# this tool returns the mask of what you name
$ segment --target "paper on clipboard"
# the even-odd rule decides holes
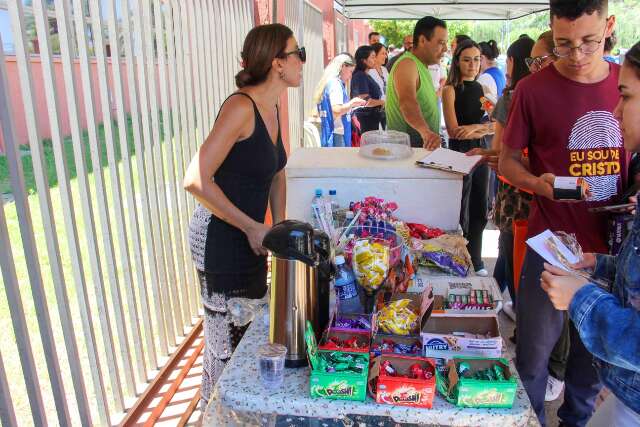
[[[561,256],[565,258],[567,263],[572,264],[578,263],[580,259],[568,249],[564,243],[549,230],[548,229],[543,232],[527,240],[527,245],[550,264],[567,271],[574,272],[569,266],[550,249],[547,243],[550,238]]]
[[[465,175],[469,174],[477,164],[481,161],[482,157],[481,155],[467,156],[466,154],[444,148],[438,148],[422,159],[417,161],[416,164],[423,167],[432,168]]]

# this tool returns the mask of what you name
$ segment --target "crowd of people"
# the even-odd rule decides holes
[[[454,36],[450,45],[446,22],[430,16],[419,20],[412,35],[404,38],[403,49],[388,62],[388,52],[377,33],[352,56],[346,53],[336,56],[328,66],[314,95],[322,125],[323,147],[351,146],[361,131],[386,128],[409,133],[412,146],[434,149],[446,143],[450,149],[483,156],[483,164],[463,180],[461,221],[477,275],[487,275],[481,256],[482,234],[490,209],[500,234],[499,254],[494,275],[513,300],[512,314],[516,321],[516,367],[538,418],[545,425],[545,398],[553,377],[558,385],[564,379],[564,401],[558,413],[563,426],[607,425],[640,425],[640,217],[636,206],[624,242],[615,252],[607,240],[610,216],[590,209],[636,200],[640,177],[640,42],[631,47],[620,66],[604,56],[614,37],[615,17],[609,16],[607,0],[564,1],[550,0],[550,30],[534,39],[522,34],[506,51],[506,77],[500,73],[495,60],[499,53],[495,42],[478,43],[463,35]],[[256,26],[246,37],[242,52],[242,69],[235,78],[238,89],[223,103],[214,126],[186,170],[184,186],[199,202],[189,226],[191,250],[200,281],[204,313],[205,344],[201,395],[204,403],[247,327],[234,325],[225,303],[232,297],[262,298],[266,291],[266,250],[261,244],[270,227],[264,223],[268,205],[274,222],[285,219],[286,182],[284,173],[287,157],[282,141],[277,99],[291,87],[299,87],[306,54],[289,28],[279,24]],[[515,271],[513,224],[526,220],[529,237],[548,229],[573,235],[585,253],[576,267],[592,273],[589,279],[553,267],[531,250],[526,251],[521,271]],[[588,199],[571,203],[554,199],[553,184],[556,176],[581,176],[589,185]],[[611,392],[594,414],[594,402],[603,385]],[[440,65],[450,47],[451,63],[445,78]],[[491,173],[497,175],[495,201],[491,201]],[[441,110],[446,128],[441,129]]]
[[[612,393],[591,425],[640,425],[640,236],[637,223],[627,219],[628,244],[617,254],[609,243],[611,215],[590,212],[595,207],[635,201],[640,182],[640,162],[635,123],[632,127],[629,88],[638,76],[638,44],[626,53],[623,68],[612,54],[616,42],[615,17],[608,15],[607,0],[568,2],[550,1],[550,30],[533,38],[524,33],[507,48],[505,73],[497,62],[501,52],[495,40],[476,42],[466,35],[448,35],[446,22],[430,16],[417,21],[413,35],[405,36],[402,49],[384,49],[378,33],[370,33],[370,45],[358,47],[354,60],[362,73],[350,90],[346,80],[339,101],[353,103],[353,138],[368,130],[389,129],[408,133],[412,146],[432,149],[442,146],[471,155],[482,154],[484,162],[463,179],[460,222],[477,276],[489,274],[482,261],[482,235],[490,218],[500,232],[498,257],[493,274],[503,291],[508,290],[511,302],[504,304],[504,312],[516,322],[516,365],[540,422],[545,423],[544,402],[558,399],[564,388],[564,401],[558,413],[563,425],[585,426],[591,417],[595,400],[603,383]],[[596,276],[605,276],[612,287],[604,289],[548,265],[534,251],[526,250],[521,269],[516,272],[514,224],[525,225],[528,238],[548,229],[574,235],[586,255],[578,267],[590,269]],[[556,176],[580,176],[590,185],[588,200],[574,204],[554,200],[553,185]],[[330,129],[323,127],[322,145],[330,148]],[[345,109],[336,109],[334,117],[345,117]],[[332,112],[325,109],[323,120]]]

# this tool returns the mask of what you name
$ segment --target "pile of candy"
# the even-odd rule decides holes
[[[459,377],[464,378],[480,380],[491,381],[505,381],[504,370],[499,364],[495,364],[490,368],[483,370],[478,371],[474,373],[471,372],[471,366],[466,362],[461,362],[458,366],[458,373]]]
[[[393,212],[399,208],[396,202],[386,202],[382,199],[374,197],[367,197],[362,201],[351,203],[349,209],[354,212],[361,210],[361,214],[358,221],[362,224],[368,221],[389,221],[393,219]]]
[[[390,376],[403,378],[418,379],[423,379],[428,380],[434,377],[434,371],[432,367],[425,368],[419,363],[415,363],[410,366],[408,370],[409,371],[408,375],[403,375],[399,374],[397,370],[393,366],[389,360],[384,360],[380,366],[380,376]]]
[[[445,303],[445,309],[464,310],[491,310],[494,308],[493,299],[489,294],[489,290],[483,290],[477,289],[472,291],[470,295],[459,295],[449,294],[448,299]]]
[[[334,322],[333,327],[343,329],[367,330],[371,331],[371,322],[366,316],[360,316],[356,318],[337,317]]]
[[[352,350],[363,349],[368,347],[368,339],[365,338],[363,343],[363,338],[358,338],[360,337],[354,335],[347,339],[343,340],[335,336],[330,337],[324,344],[319,347],[320,349],[327,350]]]
[[[469,267],[468,263],[463,259],[455,255],[444,250],[440,247],[429,243],[424,243],[420,249],[418,260],[419,265],[438,269],[451,274],[462,277],[466,277],[468,273]]]
[[[354,244],[352,253],[353,259],[353,270],[359,285],[368,293],[373,293],[382,285],[386,277],[389,267],[389,261],[390,249],[389,245],[382,242],[366,240],[356,240]]]
[[[381,344],[379,343],[374,343],[371,348],[371,352],[377,355],[385,353],[394,353],[398,354],[411,355],[420,354],[422,349],[422,345],[420,341],[416,340],[413,344],[408,344],[398,343],[393,340],[389,339],[383,339]]]
[[[419,314],[410,306],[412,302],[410,299],[400,299],[389,303],[380,309],[377,316],[378,326],[380,331],[391,334],[400,335],[408,335],[418,328],[418,322]]]
[[[426,240],[439,237],[445,234],[445,232],[438,228],[433,228],[422,224],[412,223],[408,223],[405,225],[409,228],[411,237]]]
[[[347,354],[339,352],[319,352],[319,366],[313,368],[317,371],[331,373],[337,372],[362,374],[368,368],[368,361],[365,356],[353,354]]]

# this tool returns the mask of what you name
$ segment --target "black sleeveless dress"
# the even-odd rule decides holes
[[[236,326],[227,307],[228,300],[233,297],[259,299],[265,295],[267,274],[266,257],[253,254],[245,233],[213,215],[205,208],[199,205],[194,211],[189,227],[189,237],[193,259],[197,269],[204,312],[204,328],[205,345],[203,353],[203,369],[201,389],[201,406],[205,408],[214,386],[248,326]],[[243,140],[236,142],[214,176],[215,181],[232,203],[255,221],[264,222],[272,179],[286,164],[286,155],[280,134],[279,121],[277,142],[273,143],[255,103],[249,95],[239,92],[230,96],[247,96],[253,102],[255,127],[251,136]]]
[[[476,81],[464,81],[462,85],[455,87],[455,109],[457,121],[459,126],[478,124],[482,123],[482,119],[485,113],[482,109],[480,98],[484,96],[483,87]],[[461,140],[451,139],[449,140],[449,148],[455,151],[464,152],[471,150],[469,149],[480,147],[483,139]]]
[[[287,159],[280,132],[279,123],[277,140],[274,144],[256,105],[249,95],[239,92],[231,96],[246,96],[253,103],[255,126],[252,135],[245,139],[236,142],[214,175],[214,181],[222,190],[226,196],[237,208],[257,222],[264,222],[272,180],[277,173],[285,167]],[[211,214],[206,237],[204,260],[204,271],[213,275],[215,280],[209,280],[210,291],[233,294],[254,293],[263,295],[266,288],[266,256],[255,255],[244,232]]]

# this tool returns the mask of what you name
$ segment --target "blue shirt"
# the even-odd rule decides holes
[[[346,87],[344,83],[340,78],[336,77],[328,81],[324,89],[321,101],[317,106],[318,111],[321,119],[321,147],[334,147],[333,139],[335,126],[335,120],[331,103],[330,96],[331,91],[338,85],[343,95],[343,105],[350,101],[346,91]],[[351,147],[351,111],[341,116],[341,119],[344,131],[344,141],[345,147]]]
[[[614,282],[610,293],[594,284],[588,284],[577,291],[569,307],[569,314],[586,348],[595,356],[601,381],[621,401],[636,413],[640,413],[640,206],[638,206],[632,230],[625,241],[618,256],[598,255],[593,276]]]
[[[499,68],[495,67],[491,67],[486,69],[484,73],[489,74],[494,80],[496,84],[497,90],[497,94],[498,98],[501,97],[503,92],[506,85],[506,79],[504,74]]]
[[[382,94],[381,90],[379,86],[372,77],[363,71],[355,71],[352,78],[351,85],[351,97],[355,97],[364,94],[368,94],[371,99],[381,99]]]

